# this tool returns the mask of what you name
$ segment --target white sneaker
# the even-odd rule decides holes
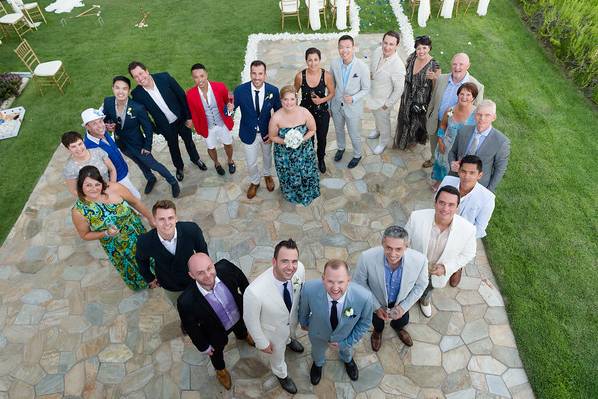
[[[384,152],[386,146],[378,144],[373,150],[373,153],[377,155],[378,155]]]
[[[421,301],[419,302],[420,308],[425,317],[430,318],[432,315],[432,308],[431,303],[426,304],[428,305],[423,305]]]
[[[380,135],[380,134],[377,130],[373,130],[368,136],[368,139],[375,139],[379,137]]]

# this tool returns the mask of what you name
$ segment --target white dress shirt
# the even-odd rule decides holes
[[[160,109],[164,114],[170,124],[174,123],[178,119],[176,115],[170,110],[158,89],[154,81],[154,85],[152,89],[150,89],[143,87],[153,100]]]
[[[340,323],[342,315],[343,307],[346,295],[346,290],[345,292],[337,301],[336,309],[337,311],[337,316],[339,323]],[[329,318],[331,312],[332,302],[333,300],[331,296],[327,293],[328,305],[328,310]]]
[[[263,108],[263,106],[265,95],[265,82],[259,90],[259,94],[258,95],[259,97],[260,113]],[[255,91],[258,90],[251,82],[251,95],[252,103],[255,110]]]
[[[283,284],[286,282],[282,282],[275,277],[275,281],[277,284],[278,291],[279,291],[282,298],[284,298],[283,293],[283,292],[285,288]],[[291,302],[293,299],[293,294],[294,294],[292,281],[288,279],[287,284],[287,289],[289,292],[291,298]]]
[[[158,232],[158,236],[162,244],[166,249],[169,252],[173,255],[175,255],[177,242],[177,231],[175,227],[175,230],[173,238],[169,241],[162,238]]]
[[[461,198],[458,210],[458,214],[473,224],[476,228],[476,238],[481,238],[486,236],[486,229],[493,212],[495,205],[495,194],[477,182],[473,189],[466,195]],[[446,176],[442,181],[439,187],[449,185],[459,189],[460,179],[454,176]]]

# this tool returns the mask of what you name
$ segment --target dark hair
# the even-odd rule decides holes
[[[176,206],[173,201],[169,200],[159,200],[153,205],[152,210],[152,215],[155,216],[158,209],[172,209],[176,212]]]
[[[425,35],[421,36],[417,36],[415,39],[414,49],[415,48],[416,48],[420,45],[425,45],[431,48],[432,50],[432,42],[429,36]]]
[[[203,64],[199,63],[196,63],[191,66],[191,72],[194,72],[192,71],[201,69],[205,70],[207,73],[207,70],[205,66]]]
[[[478,156],[474,155],[467,155],[462,158],[460,162],[460,166],[464,164],[464,163],[471,164],[475,164],[477,167],[478,172],[482,172],[483,168],[483,163],[481,159]]]
[[[291,238],[287,239],[289,240],[284,240],[279,242],[275,247],[274,252],[274,259],[277,259],[278,254],[281,248],[283,247],[289,249],[295,249],[298,253],[298,248],[296,242]]]
[[[80,133],[79,133],[75,131],[69,131],[64,133],[61,137],[61,143],[68,149],[69,145],[75,143],[80,140],[83,140],[83,138]]]
[[[141,62],[137,61],[131,61],[128,66],[128,71],[130,75],[131,73],[131,71],[136,68],[139,67],[144,70],[147,71],[147,67]]]
[[[459,87],[457,91],[457,95],[459,95],[462,90],[465,89],[469,91],[472,95],[474,99],[478,97],[477,96],[479,92],[477,85],[473,83],[469,82],[465,82]]]
[[[387,32],[384,34],[382,41],[383,40],[387,37],[385,36],[390,36],[396,38],[397,42],[397,46],[400,42],[400,34],[397,32],[393,30],[391,30]]]
[[[130,79],[125,76],[121,75],[118,75],[113,78],[112,82],[113,86],[117,81],[121,81],[126,83],[130,89],[131,86],[131,82]]]
[[[354,45],[354,40],[352,36],[348,35],[344,34],[346,35],[342,35],[338,40],[339,45],[341,41],[343,41],[347,40],[351,41],[352,45]]]
[[[259,60],[255,60],[251,62],[250,67],[250,71],[255,67],[259,66],[263,66],[265,71],[266,71],[267,68],[265,63],[263,61]]]
[[[458,200],[456,205],[459,205],[460,201],[460,194],[457,188],[454,187],[449,185],[445,185],[447,186],[442,186],[437,192],[435,196],[435,202],[437,202],[440,194],[443,192],[447,192],[447,193],[452,195],[456,195]]]
[[[321,59],[321,51],[318,49],[314,47],[311,47],[307,49],[305,53],[305,60],[307,61],[309,55],[312,54],[317,54],[319,59]]]
[[[91,165],[87,165],[80,169],[77,180],[77,194],[80,199],[84,199],[85,196],[83,192],[83,183],[86,178],[90,178],[101,183],[102,187],[101,193],[103,194],[108,186],[102,177],[99,171],[96,167]]]
[[[333,270],[337,270],[343,267],[345,267],[346,270],[349,275],[350,273],[349,267],[345,261],[338,259],[332,259],[328,261],[327,261],[324,267],[323,274],[325,274],[327,268],[329,268]]]

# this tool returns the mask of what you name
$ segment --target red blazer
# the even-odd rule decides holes
[[[207,120],[197,85],[187,90],[186,95],[188,106],[190,110],[193,123],[196,131],[203,137],[207,138],[208,132]],[[235,124],[233,118],[224,114],[224,108],[228,101],[228,90],[225,84],[220,82],[209,82],[215,97],[219,111],[225,125],[230,132]]]

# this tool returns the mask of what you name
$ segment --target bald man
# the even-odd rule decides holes
[[[195,284],[190,284],[178,299],[177,307],[184,328],[199,351],[209,356],[216,373],[218,381],[228,390],[232,387],[231,376],[225,366],[223,351],[228,342],[228,336],[232,330],[238,340],[244,340],[251,346],[255,345],[245,326],[242,315],[243,311],[243,294],[249,283],[243,272],[232,263],[225,259],[220,260],[215,265],[209,256],[203,253],[195,253],[188,261],[189,276],[194,280]]]
[[[451,72],[446,74],[441,74],[438,78],[432,94],[432,99],[429,105],[426,128],[429,136],[431,154],[431,158],[423,163],[422,167],[427,168],[432,166],[434,161],[437,139],[436,133],[440,123],[447,109],[456,105],[458,99],[457,95],[457,91],[462,84],[466,82],[474,83],[478,89],[478,95],[474,100],[474,106],[477,106],[483,99],[484,86],[477,80],[469,74],[470,61],[468,55],[464,53],[458,53],[453,56],[451,63]],[[446,151],[451,150],[447,147]]]

